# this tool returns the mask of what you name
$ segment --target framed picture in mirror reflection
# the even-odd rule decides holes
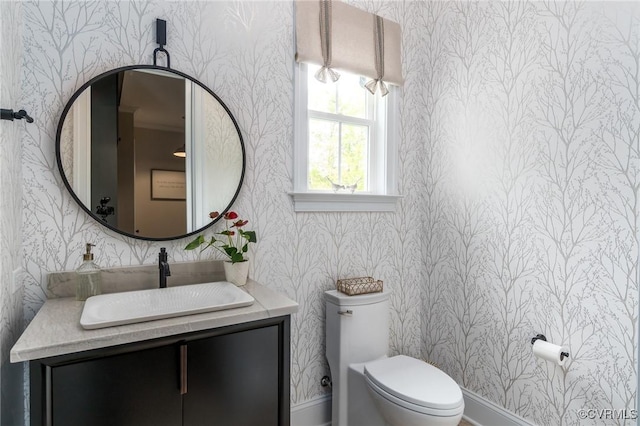
[[[178,200],[182,201],[186,200],[186,175],[184,171],[163,170],[159,169],[151,169],[151,200]]]

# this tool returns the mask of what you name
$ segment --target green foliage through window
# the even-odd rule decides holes
[[[308,73],[309,142],[308,157],[308,188],[312,190],[333,190],[332,183],[345,186],[357,185],[356,191],[368,191],[371,131],[374,125],[373,117],[374,113],[370,98],[363,87],[359,76],[343,73],[337,83],[321,83],[314,78],[315,70],[311,66]]]

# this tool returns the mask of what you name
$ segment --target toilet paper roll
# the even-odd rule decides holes
[[[533,352],[536,357],[549,361],[557,363],[559,365],[563,365],[568,357],[564,356],[560,356],[562,352],[568,353],[569,352],[567,348],[539,339],[534,342],[533,347]]]

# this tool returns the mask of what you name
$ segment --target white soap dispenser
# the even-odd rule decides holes
[[[86,252],[83,256],[83,262],[77,270],[78,278],[76,288],[76,300],[80,301],[84,301],[89,297],[101,294],[101,285],[102,283],[100,267],[93,261],[94,256],[91,252],[91,248],[96,245],[87,242],[86,247]]]

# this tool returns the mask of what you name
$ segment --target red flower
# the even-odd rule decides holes
[[[243,262],[247,260],[246,255],[248,251],[248,245],[251,243],[256,243],[257,239],[255,231],[242,229],[250,221],[241,219],[235,211],[228,211],[223,216],[225,220],[224,227],[221,231],[217,232],[207,241],[204,236],[200,235],[185,247],[186,250],[192,250],[199,247],[203,247],[202,250],[210,247],[218,251],[228,259],[232,263]],[[209,213],[210,219],[214,220],[220,218],[220,213],[216,211]],[[224,239],[219,237],[224,235]]]
[[[230,211],[226,213],[225,214],[224,216],[225,220],[233,220],[238,218],[238,216],[236,212]]]

